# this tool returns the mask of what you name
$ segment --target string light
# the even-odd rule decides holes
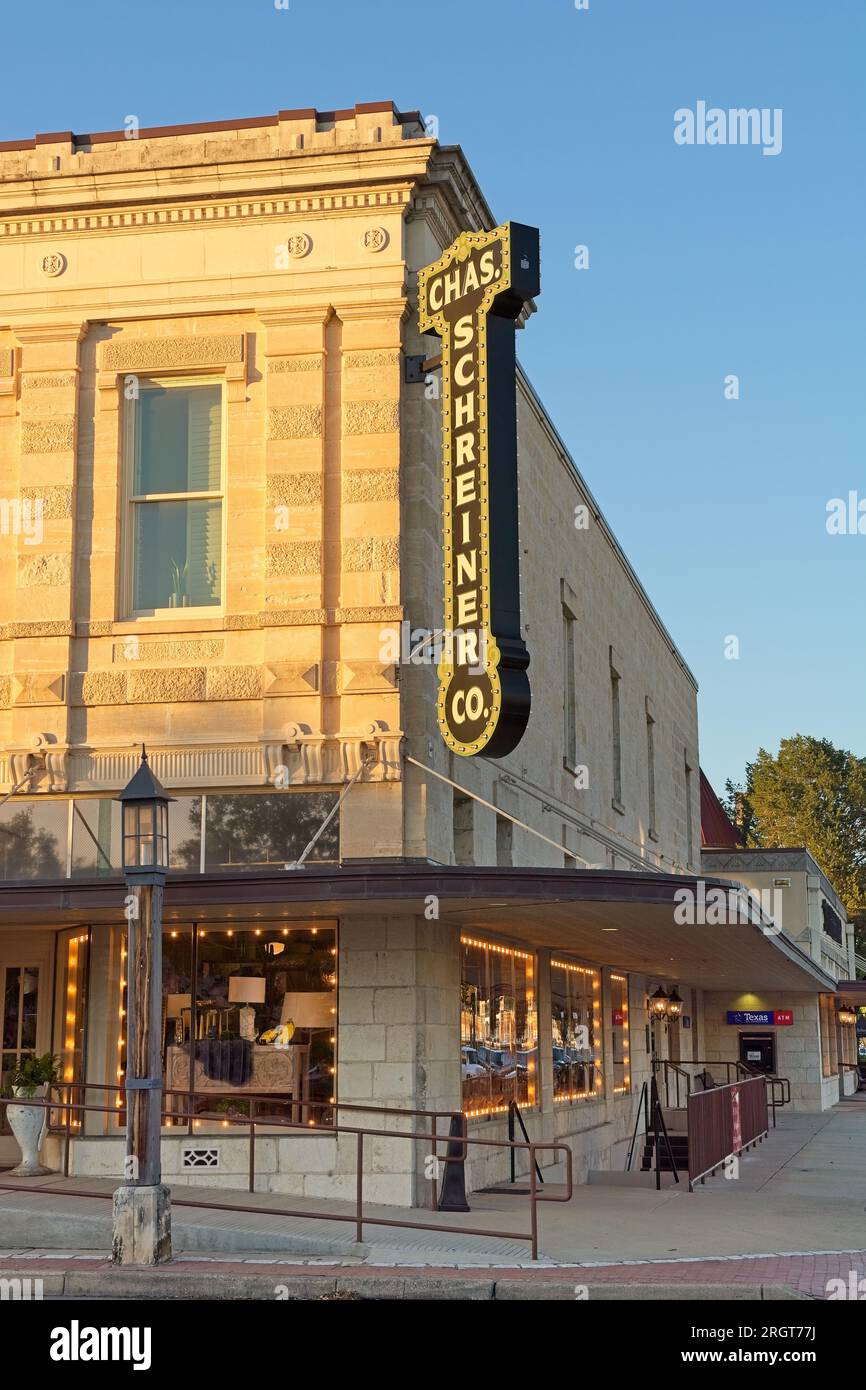
[[[628,977],[622,975],[611,973],[611,980],[624,986],[622,993],[622,1010],[623,1020],[621,1025],[623,1032],[622,1040],[623,1054],[623,1065],[624,1073],[622,1086],[614,1086],[614,1095],[627,1094],[630,1090],[630,1061],[629,1036]]]
[[[528,961],[532,961],[532,953],[527,952],[512,948],[498,945],[488,941],[465,937],[460,937],[461,945],[479,948],[498,954]]]

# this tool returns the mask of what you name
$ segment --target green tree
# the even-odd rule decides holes
[[[857,950],[863,952],[866,941],[866,759],[834,746],[830,741],[799,734],[781,741],[777,755],[760,748],[754,761],[747,764],[744,785],[727,782],[729,812],[745,832],[747,844],[765,847],[805,846],[831,881],[857,929]]]

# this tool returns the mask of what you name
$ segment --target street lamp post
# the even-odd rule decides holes
[[[172,800],[151,772],[143,744],[140,767],[116,799],[121,803],[123,872],[127,883],[126,914],[128,926],[127,973],[126,1156],[124,1166],[124,1185],[114,1192],[112,1258],[116,1264],[155,1264],[171,1259],[170,1192],[161,1182],[160,1142],[162,1103],[162,902],[168,859],[168,804]]]

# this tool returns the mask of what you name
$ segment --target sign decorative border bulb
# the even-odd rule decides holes
[[[502,757],[514,749],[522,737],[530,715],[529,656],[520,628],[515,330],[517,318],[539,291],[539,230],[509,222],[488,232],[462,233],[437,261],[419,271],[419,331],[438,334],[442,343],[443,477],[444,495],[445,640],[438,672],[437,720],[444,742],[457,755]]]

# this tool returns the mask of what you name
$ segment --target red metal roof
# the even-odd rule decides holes
[[[701,847],[743,849],[743,839],[741,833],[732,823],[707,778],[701,769],[700,774],[700,795]]]

